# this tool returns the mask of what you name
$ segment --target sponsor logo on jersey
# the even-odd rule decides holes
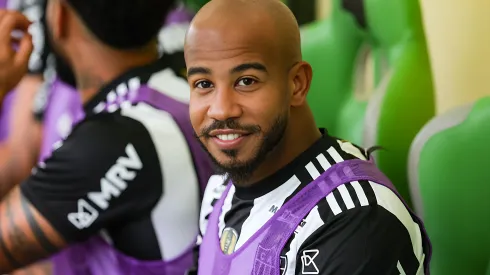
[[[96,192],[89,192],[86,197],[78,200],[78,207],[77,212],[68,214],[68,219],[73,225],[79,229],[83,229],[88,227],[98,218],[99,212],[90,203],[96,206],[101,210],[104,210],[108,208],[112,199],[118,197],[127,189],[128,183],[136,177],[137,171],[142,169],[143,165],[133,145],[129,144],[125,147],[126,156],[119,157],[114,165],[107,171],[105,175],[100,181],[100,191]]]
[[[319,253],[319,249],[315,249],[311,250],[304,250],[301,257],[302,267],[302,274],[311,274],[309,275],[319,274],[319,270],[314,261],[316,257],[317,257]]]
[[[99,214],[100,213],[85,200],[83,199],[79,199],[78,202],[78,208],[77,212],[71,213],[69,213],[67,217],[69,221],[79,229],[83,229],[90,226],[97,218]]]
[[[235,250],[236,244],[238,240],[238,234],[236,230],[232,228],[225,228],[223,231],[220,241],[220,246],[224,254],[227,255],[232,254]]]

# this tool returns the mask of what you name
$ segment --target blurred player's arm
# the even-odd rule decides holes
[[[15,87],[19,83],[21,79],[28,72],[28,61],[33,48],[31,35],[26,31],[31,23],[25,16],[18,12],[0,9],[0,103],[2,103],[5,95]],[[16,39],[11,34],[15,31],[21,34]],[[18,43],[17,51],[11,46]]]
[[[46,261],[36,263],[22,269],[14,271],[15,272],[10,273],[10,275],[53,275],[53,267],[50,261],[46,259]]]
[[[32,168],[36,164],[42,141],[42,124],[33,116],[31,107],[34,103],[34,98],[42,83],[42,78],[38,75],[29,75],[24,77],[17,87],[15,97],[10,112],[10,116],[8,136],[6,140],[0,144],[0,198],[4,196],[12,187],[21,182],[28,177]]]
[[[23,76],[17,73],[12,79],[17,81],[22,77],[15,90],[15,94],[11,109],[10,107],[8,138],[0,144],[0,198],[4,196],[11,188],[26,178],[29,174],[31,169],[36,163],[41,143],[41,122],[33,117],[32,111],[35,95],[40,88],[43,81],[42,75],[46,69],[49,52],[49,46],[46,39],[45,12],[46,0],[33,0],[29,1],[19,1],[17,9],[26,17],[21,16],[20,13],[10,12],[11,14],[3,12],[0,21],[5,23],[4,19],[18,21],[15,25],[25,24],[26,18],[33,23],[29,23],[29,31],[32,36],[32,41],[33,47],[29,59],[22,59],[19,63],[21,68],[13,72],[22,72]],[[8,90],[14,88],[9,85]]]
[[[147,213],[162,194],[155,192],[155,185],[138,176],[149,172],[136,170],[127,170],[135,176],[123,191],[108,181],[101,181],[111,167],[118,163],[118,159],[124,158],[128,161],[146,163],[154,159],[154,155],[148,156],[147,143],[140,137],[148,132],[135,131],[136,125],[114,125],[109,116],[110,123],[103,119],[84,122],[78,125],[58,149],[52,152],[51,156],[35,168],[31,176],[21,184],[15,187],[0,205],[0,275],[48,257],[71,243],[82,242],[97,234],[103,229],[114,223],[141,216],[141,212]]]
[[[10,194],[6,196],[0,204],[0,272],[3,274],[27,266],[31,263],[44,258],[55,253],[65,246],[66,244],[61,236],[50,224],[27,200],[21,193],[19,188],[14,188]]]

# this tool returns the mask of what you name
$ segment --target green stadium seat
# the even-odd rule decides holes
[[[409,155],[410,185],[415,208],[423,217],[425,225],[434,247],[431,268],[431,275],[490,275],[490,145],[488,141],[490,136],[490,96],[479,100],[473,104],[457,108],[434,118],[422,129],[413,142]]]
[[[343,108],[344,103],[350,95],[349,92],[357,55],[362,41],[361,33],[355,22],[354,18],[346,11],[342,9],[340,0],[332,0],[332,12],[328,19],[311,23],[301,27],[301,34],[303,59],[311,64],[313,69],[313,79],[308,97],[308,102],[312,109],[316,121],[319,126],[329,129],[329,133],[336,134],[337,121]],[[342,138],[348,139],[351,136],[342,136]],[[362,132],[355,136],[361,137]],[[361,113],[364,111],[360,108]],[[354,142],[357,140],[350,140]]]
[[[399,1],[382,0],[378,1],[364,1],[363,8],[358,4],[362,1],[344,0],[332,0],[332,14],[328,19],[302,27],[302,48],[304,59],[312,64],[314,75],[313,81],[308,99],[318,125],[328,128],[330,133],[366,147],[380,145],[388,150],[376,152],[377,164],[392,180],[403,197],[410,203],[406,166],[409,147],[414,137],[421,128],[434,114],[434,103],[433,86],[428,56],[422,26],[418,1],[407,0]],[[366,49],[370,52],[374,60],[372,81],[375,88],[362,87],[364,68],[367,54]],[[358,17],[364,19],[367,27],[362,27]]]
[[[375,156],[379,167],[394,183],[402,196],[410,203],[410,194],[408,185],[407,162],[410,145],[416,135],[427,121],[435,115],[434,93],[431,70],[422,25],[419,3],[411,0],[395,1],[366,1],[366,8],[369,30],[368,34],[373,44],[375,63],[380,64],[386,63],[385,71],[377,70],[378,75],[376,91],[368,104],[365,120],[364,139],[363,145],[367,147],[377,145],[383,146],[386,150],[378,151]]]
[[[210,0],[182,0],[182,3],[183,1],[185,7],[192,11],[196,12]]]

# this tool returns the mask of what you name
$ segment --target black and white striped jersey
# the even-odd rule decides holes
[[[341,275],[364,274],[398,274],[408,275],[423,274],[423,264],[428,244],[423,243],[420,225],[414,220],[398,197],[389,189],[381,185],[366,181],[356,181],[339,186],[323,200],[306,216],[282,251],[281,262],[281,275],[304,274]],[[241,188],[232,186],[224,202],[219,220],[220,238],[227,238],[228,253],[237,250],[256,232],[290,199],[332,165],[350,159],[366,159],[365,151],[350,143],[326,135],[306,151],[278,172],[248,188]],[[216,175],[210,179],[204,197],[200,215],[200,234],[198,245],[206,232],[207,222],[214,205],[220,197],[226,186],[225,177]]]
[[[192,246],[199,229],[197,225],[202,186],[199,173],[200,155],[191,145],[200,148],[195,138],[184,129],[191,129],[188,113],[189,87],[186,80],[178,75],[172,64],[172,56],[166,55],[155,63],[131,69],[104,87],[84,105],[85,118],[74,127],[70,135],[60,143],[56,143],[51,156],[37,165],[33,173],[21,186],[22,193],[29,201],[69,243],[83,242],[93,236],[101,234],[113,247],[131,257],[141,260],[173,260]],[[117,96],[137,89],[141,86],[147,86],[164,95],[173,108],[161,109],[145,102],[120,106],[116,104]],[[112,107],[106,112],[100,112],[106,106]]]

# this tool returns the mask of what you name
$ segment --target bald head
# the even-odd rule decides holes
[[[188,30],[184,50],[189,84],[191,88],[190,111],[191,123],[201,142],[215,161],[232,179],[235,184],[244,184],[262,173],[255,171],[261,165],[268,168],[263,171],[270,172],[270,165],[279,165],[278,159],[288,161],[288,157],[283,156],[283,149],[276,150],[281,143],[302,150],[294,135],[301,135],[301,140],[308,136],[305,125],[312,125],[314,135],[319,135],[312,118],[308,116],[306,97],[311,81],[311,66],[301,60],[300,39],[298,25],[291,11],[279,0],[212,0],[199,11]],[[272,151],[279,152],[269,160]]]
[[[212,39],[215,43],[235,44],[239,47],[257,44],[289,66],[301,60],[300,37],[299,28],[296,20],[293,14],[287,6],[278,0],[212,0],[205,5],[197,14],[192,22],[186,38],[186,50],[191,51],[205,41]]]

